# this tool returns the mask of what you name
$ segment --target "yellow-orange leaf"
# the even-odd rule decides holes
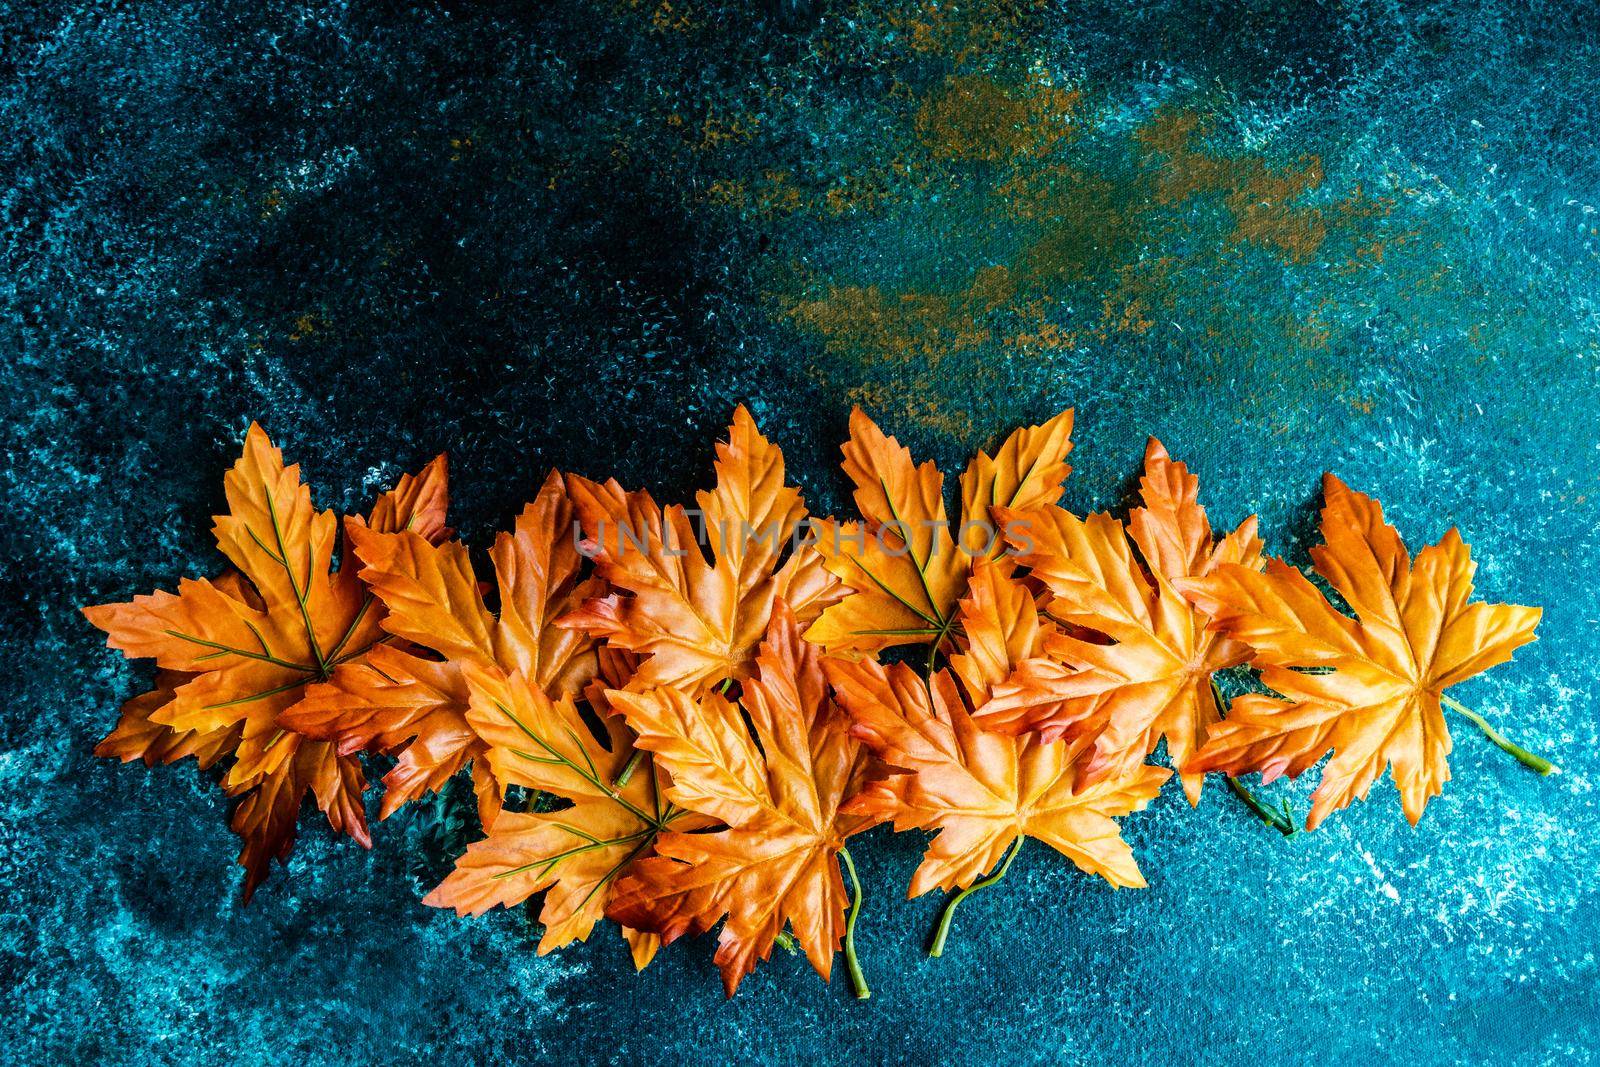
[[[640,690],[661,684],[701,693],[730,679],[748,678],[755,649],[766,631],[775,600],[782,598],[805,624],[842,593],[812,546],[795,542],[806,512],[798,490],[786,485],[782,452],[759,433],[749,412],[738,407],[726,442],[717,444],[716,488],[697,497],[711,560],[701,551],[698,526],[681,506],[659,508],[647,492],[627,493],[614,480],[601,484],[573,476],[572,494],[600,574],[620,593],[593,599],[562,622],[644,657],[631,687]]]
[[[191,756],[195,757],[200,768],[205,768],[237,747],[239,730],[237,726],[222,727],[209,731],[182,731],[151,721],[150,715],[173,702],[175,689],[188,678],[174,672],[160,672],[156,680],[157,688],[128,700],[122,707],[117,727],[94,749],[96,756],[121,759],[125,763],[139,758],[148,766],[170,763]]]
[[[995,689],[1014,675],[1019,665],[1039,656],[1059,630],[1041,610],[1034,596],[1026,586],[1015,578],[1016,564],[1010,557],[978,561],[969,580],[967,595],[958,607],[958,625],[955,630],[960,651],[951,657],[949,665],[974,703],[980,704],[990,699]]]
[[[568,694],[552,698],[520,672],[468,664],[463,670],[470,693],[469,723],[486,746],[484,755],[497,781],[547,793],[571,802],[571,806],[548,813],[500,812],[484,840],[471,844],[450,875],[424,899],[428,905],[454,908],[460,915],[479,914],[497,905],[511,907],[544,890],[540,919],[546,930],[538,948],[541,954],[571,942],[585,940],[611,900],[617,878],[649,852],[658,835],[669,827],[696,828],[704,822],[662,801],[655,773],[642,769],[621,786],[614,784],[634,751],[631,733],[615,716],[604,719],[600,737],[587,724]],[[655,949],[652,939],[629,936],[637,966],[645,966]]]
[[[928,686],[904,663],[886,669],[872,661],[830,664],[830,677],[857,724],[858,735],[886,764],[903,771],[869,787],[850,809],[880,821],[892,821],[897,830],[938,830],[911,882],[910,895],[971,885],[995,866],[1020,835],[1036,838],[1051,845],[1088,873],[1099,874],[1114,886],[1143,887],[1146,883],[1113,818],[1141,809],[1155,796],[1169,772],[1145,765],[1128,780],[1076,791],[1076,770],[1064,745],[1041,742],[1035,735],[1013,737],[982,730],[971,721],[949,672],[939,671]]]
[[[904,829],[938,830],[913,878],[909,894],[970,886],[994,867],[1020,836],[1033,837],[1050,844],[1086,872],[1101,875],[1114,886],[1142,887],[1146,883],[1113,818],[1141,809],[1157,794],[1169,771],[1139,764],[1128,776],[1080,789],[1074,752],[1065,744],[1044,742],[1036,733],[1010,736],[981,729],[973,720],[967,704],[982,702],[997,679],[1006,677],[1021,659],[1038,651],[1041,631],[1026,619],[1034,610],[1027,590],[1008,576],[1009,563],[988,560],[976,567],[970,595],[960,603],[960,624],[970,647],[926,682],[904,663],[887,668],[874,661],[829,661],[825,667],[841,704],[854,719],[854,732],[893,773],[868,785],[848,809]]]
[[[331,742],[343,756],[366,750],[399,754],[394,767],[385,775],[380,819],[427,792],[438,790],[456,773],[469,765],[480,779],[480,815],[487,826],[499,811],[501,791],[497,782],[473,762],[483,746],[465,719],[468,695],[459,662],[434,660],[393,644],[375,645],[362,661],[341,665],[326,683],[310,687],[304,699],[280,716],[280,724],[311,737]]]
[[[795,618],[780,601],[740,701],[744,711],[715,692],[696,699],[677,689],[611,693],[611,699],[670,778],[667,796],[672,804],[725,824],[728,828],[708,833],[666,832],[656,843],[657,856],[641,861],[619,886],[608,912],[615,919],[659,934],[665,942],[707,930],[726,917],[715,954],[728,996],[769,952],[786,923],[818,973],[827,979],[844,933],[847,898],[837,857],[847,838],[867,824],[863,818],[842,813],[841,806],[860,786],[867,763],[859,745],[849,737],[849,722],[830,699],[816,649],[801,639]]]
[[[1153,437],[1147,447],[1141,484],[1144,506],[1132,510],[1127,532],[1115,518],[1099,513],[1084,520],[1053,506],[1031,513],[1001,510],[1002,523],[1019,556],[1051,593],[1048,613],[1069,628],[1048,638],[1043,656],[1027,659],[976,714],[984,728],[1013,732],[1034,728],[1045,738],[1092,746],[1079,785],[1127,776],[1165,737],[1170,760],[1180,768],[1220,717],[1211,682],[1215,671],[1245,662],[1250,652],[1242,644],[1207,629],[1208,617],[1184,600],[1174,583],[1205,575],[1224,562],[1258,571],[1262,566],[1254,516],[1215,544],[1206,511],[1198,504],[1198,480]],[[1203,775],[1185,774],[1182,781],[1190,803],[1198,803]],[[1143,557],[1143,565],[1131,554],[1128,533]]]
[[[338,523],[332,512],[317,512],[295,466],[287,466],[259,426],[251,425],[241,457],[224,479],[229,512],[215,518],[216,543],[236,570],[216,580],[182,580],[176,594],[159,592],[124,603],[85,608],[87,619],[108,634],[108,644],[132,658],[153,658],[159,667],[184,677],[129,706],[123,722],[101,746],[107,755],[171,758],[190,752],[214,760],[226,748],[236,759],[222,783],[229,795],[240,798],[230,822],[246,843],[239,862],[246,868],[245,899],[267,874],[269,860],[289,854],[302,798],[311,791],[335,829],[369,843],[360,797],[366,785],[358,761],[279,725],[278,718],[304,698],[307,688],[344,665],[359,661],[380,637],[381,608],[375,607],[352,566],[330,571]],[[441,456],[415,478],[407,476],[374,506],[371,529],[410,528],[425,538],[445,535],[446,467]],[[354,517],[345,520],[346,534],[359,536],[370,525]]]
[[[1475,564],[1455,528],[1412,558],[1377,502],[1326,474],[1321,527],[1325,543],[1312,551],[1314,566],[1355,612],[1355,619],[1342,614],[1302,573],[1277,560],[1270,561],[1264,574],[1229,563],[1207,577],[1181,583],[1185,593],[1214,618],[1216,629],[1250,646],[1264,683],[1285,699],[1261,695],[1240,696],[1185,771],[1298,776],[1331,751],[1307,820],[1308,829],[1367,793],[1386,765],[1391,767],[1406,816],[1414,825],[1450,776],[1447,757],[1452,745],[1439,700],[1445,688],[1510,659],[1515,649],[1533,640],[1541,612],[1534,608],[1470,602]]]
[[[1002,547],[991,512],[995,507],[1029,510],[1055,502],[1071,469],[1064,459],[1071,449],[1072,410],[1066,410],[1043,425],[1016,430],[992,459],[981,450],[961,477],[962,509],[959,526],[951,525],[943,497],[943,476],[931,461],[916,466],[909,452],[858,408],[851,412],[849,441],[843,446],[844,470],[856,487],[854,499],[863,523],[817,522],[816,542],[828,569],[850,587],[851,593],[825,611],[805,636],[831,653],[858,656],[905,644],[941,643],[948,637],[955,610],[976,560],[998,554]]]
[[[463,766],[473,766],[484,825],[494,822],[504,788],[475,760],[485,748],[466,720],[469,696],[462,670],[469,665],[500,667],[520,673],[550,695],[575,695],[596,674],[593,638],[553,625],[553,621],[599,591],[599,583],[578,581],[582,560],[572,536],[573,512],[561,475],[553,471],[509,532],[500,532],[490,553],[494,564],[500,610],[498,618],[486,609],[465,545],[453,540],[438,544],[414,531],[353,531],[353,548],[364,566],[360,575],[384,607],[383,629],[406,642],[406,648],[381,647],[364,661],[342,667],[280,720],[286,727],[336,743],[343,754],[366,749],[400,753],[395,767],[386,777],[381,817],[428,791],[436,790]]]

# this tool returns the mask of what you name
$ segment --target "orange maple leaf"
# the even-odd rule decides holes
[[[455,539],[437,544],[413,531],[353,531],[354,552],[364,565],[359,575],[386,608],[382,628],[407,644],[377,646],[364,660],[339,667],[327,684],[315,687],[279,722],[309,736],[335,742],[343,755],[367,749],[400,754],[386,778],[380,817],[387,817],[404,804],[440,787],[456,772],[471,764],[484,826],[494,823],[504,790],[481,758],[486,746],[468,723],[469,694],[464,668],[497,666],[518,672],[551,697],[578,694],[598,671],[593,639],[552,622],[601,590],[599,581],[579,581],[582,559],[572,536],[573,512],[561,475],[553,471],[509,532],[500,532],[489,554],[494,564],[499,616],[487,610],[466,547]]]
[[[585,940],[613,897],[618,877],[650,852],[658,836],[669,828],[698,829],[706,821],[662,800],[656,772],[623,775],[635,748],[632,733],[617,716],[604,716],[591,728],[569,695],[550,696],[521,671],[469,663],[462,668],[470,694],[469,725],[485,746],[482,755],[498,782],[538,790],[569,801],[570,806],[551,812],[500,811],[486,838],[470,845],[451,874],[423,900],[428,905],[453,908],[461,915],[477,915],[497,905],[510,907],[546,890],[540,914],[545,931],[538,950],[542,954],[574,941]],[[637,967],[644,968],[659,947],[659,938],[624,925]]]
[[[137,758],[149,766],[172,763],[192,755],[203,770],[237,748],[240,730],[239,723],[207,731],[180,731],[153,721],[150,717],[172,702],[176,689],[193,676],[173,671],[158,671],[155,681],[156,688],[132,698],[123,704],[117,725],[95,748],[95,755],[129,762]]]
[[[215,541],[236,570],[216,580],[183,580],[176,594],[159,592],[130,601],[83,609],[88,620],[108,634],[108,644],[132,658],[153,658],[165,673],[156,690],[130,703],[119,725],[97,750],[103,755],[169,761],[191,753],[207,763],[226,752],[236,757],[223,782],[226,793],[239,798],[230,822],[244,841],[245,901],[267,874],[271,859],[288,857],[303,796],[310,790],[334,828],[370,845],[361,796],[367,784],[358,761],[278,725],[278,716],[302,700],[309,686],[361,657],[382,637],[380,611],[350,565],[330,571],[339,523],[331,511],[317,512],[295,466],[287,466],[258,425],[251,424],[240,459],[224,478],[229,512],[215,518]],[[415,478],[408,476],[373,506],[371,529],[411,529],[423,537],[445,537],[447,470],[442,455]],[[343,525],[347,538],[369,528],[360,518],[346,518]]]
[[[1044,739],[1091,745],[1079,787],[1126,776],[1165,738],[1172,765],[1182,767],[1220,717],[1211,681],[1215,672],[1247,661],[1248,648],[1207,628],[1209,618],[1186,602],[1173,583],[1211,573],[1219,564],[1234,563],[1258,571],[1262,566],[1254,516],[1215,544],[1205,509],[1198,504],[1198,480],[1153,437],[1148,442],[1141,485],[1144,507],[1132,510],[1127,529],[1111,515],[1097,514],[1082,520],[1055,506],[1029,513],[1000,509],[1001,523],[1019,558],[1052,594],[1045,611],[1067,628],[1048,637],[1042,656],[1025,659],[974,717],[984,728],[1013,732],[1036,728]],[[1185,774],[1182,783],[1191,804],[1198,804],[1204,775]],[[1144,563],[1133,558],[1128,539],[1130,532]]]
[[[832,654],[859,656],[906,644],[931,644],[937,649],[947,639],[975,561],[999,554],[1004,547],[990,513],[995,506],[1028,511],[1057,501],[1071,468],[1063,459],[1071,450],[1072,409],[1068,409],[1042,425],[1015,430],[992,459],[980,450],[961,477],[961,523],[952,531],[943,495],[943,476],[932,460],[916,466],[909,452],[857,407],[850,416],[850,439],[843,447],[843,468],[855,485],[854,500],[864,523],[817,522],[816,542],[828,569],[852,589],[849,595],[825,611],[805,635]]]
[[[682,506],[658,507],[647,492],[627,493],[614,480],[601,484],[575,476],[570,479],[573,497],[600,575],[619,592],[590,600],[561,623],[605,639],[609,646],[643,656],[631,688],[642,690],[659,684],[701,693],[720,683],[748,678],[755,649],[766,631],[774,602],[781,597],[804,624],[844,592],[824,568],[816,548],[796,541],[806,511],[798,490],[785,485],[783,453],[760,434],[747,409],[738,407],[726,442],[717,444],[716,488],[696,495],[704,530],[714,556],[709,563],[698,544],[696,525]]]
[[[1140,764],[1126,777],[1080,788],[1078,763],[1068,745],[1046,742],[1032,732],[1013,737],[979,728],[968,707],[986,700],[992,687],[1026,657],[1037,655],[1047,631],[1038,624],[1038,611],[1029,590],[1011,577],[1009,560],[980,561],[957,611],[966,649],[925,681],[903,662],[887,668],[874,661],[828,661],[826,670],[840,702],[854,720],[854,732],[893,773],[868,785],[847,809],[879,821],[892,821],[896,830],[938,830],[911,880],[910,897],[936,889],[969,889],[999,880],[1027,836],[1048,843],[1086,872],[1099,875],[1115,887],[1143,887],[1146,883],[1113,818],[1142,809],[1158,792],[1169,771]],[[932,954],[939,954],[948,925],[948,910]],[[999,872],[982,884],[978,880],[999,863]]]
[[[818,973],[828,979],[834,954],[847,936],[847,898],[840,869],[841,858],[855,878],[845,841],[868,821],[840,810],[864,780],[867,758],[849,734],[849,722],[831,700],[816,648],[803,641],[792,612],[780,601],[737,706],[715,691],[696,698],[672,688],[610,693],[613,703],[671,779],[665,793],[673,805],[726,825],[725,829],[703,833],[666,832],[656,841],[656,856],[640,861],[619,885],[607,913],[619,921],[656,932],[668,943],[687,933],[705,932],[726,916],[715,957],[728,996],[769,952],[786,923]],[[854,962],[853,942],[845,943],[859,997],[867,993]]]
[[[1542,612],[1535,608],[1469,602],[1475,565],[1456,528],[1412,559],[1395,529],[1384,521],[1381,505],[1326,474],[1321,528],[1325,544],[1311,551],[1315,569],[1356,613],[1353,619],[1341,613],[1300,571],[1273,559],[1264,574],[1233,564],[1223,565],[1210,575],[1180,583],[1185,593],[1214,619],[1215,629],[1250,646],[1264,684],[1286,699],[1252,693],[1238,698],[1184,771],[1262,772],[1264,781],[1301,774],[1332,750],[1314,797],[1306,828],[1313,829],[1330,814],[1365,796],[1386,765],[1391,767],[1407,819],[1414,825],[1449,778],[1450,735],[1440,707],[1444,689],[1511,658],[1514,650],[1531,641]]]

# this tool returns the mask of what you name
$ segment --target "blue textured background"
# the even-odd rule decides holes
[[[38,2],[0,8],[0,411],[5,699],[0,705],[1,1057],[148,1062],[384,1062],[430,1054],[521,1060],[1174,1060],[1583,1061],[1600,1033],[1595,817],[1600,399],[1596,312],[1600,27],[1571,3],[936,3],[713,5],[700,0],[401,5]],[[553,465],[682,498],[707,477],[711,439],[741,399],[784,446],[817,511],[845,505],[835,452],[854,401],[952,471],[992,433],[1078,405],[1073,509],[1121,505],[1148,431],[1197,468],[1218,519],[1261,513],[1271,549],[1303,561],[1323,468],[1380,497],[1414,546],[1459,523],[1474,548],[1485,597],[1545,606],[1540,642],[1458,694],[1564,769],[1540,780],[1462,728],[1451,783],[1413,831],[1388,784],[1314,834],[1284,842],[1218,789],[1192,812],[1173,791],[1127,826],[1151,888],[1115,894],[1040,847],[1025,851],[1006,883],[967,902],[944,960],[920,955],[939,902],[901,900],[920,842],[879,829],[855,849],[871,896],[859,935],[876,998],[862,1005],[780,956],[723,1004],[706,939],[677,946],[637,978],[612,932],[544,959],[522,911],[465,922],[417,903],[448,863],[463,806],[445,803],[379,824],[368,854],[306,816],[295,858],[242,910],[221,793],[190,765],[150,772],[89,754],[148,671],[110,654],[74,609],[216,569],[207,531],[224,471],[251,416],[306,466],[322,505],[354,507],[441,448],[453,455],[456,525],[482,546]],[[1303,804],[1313,780],[1270,790]]]

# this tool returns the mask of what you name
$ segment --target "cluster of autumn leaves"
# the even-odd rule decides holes
[[[1116,887],[1146,884],[1115,820],[1151,802],[1171,772],[1145,762],[1163,741],[1190,803],[1198,803],[1206,771],[1298,776],[1329,753],[1307,827],[1364,795],[1387,765],[1412,823],[1449,777],[1443,689],[1504,660],[1535,635],[1537,609],[1470,602],[1474,564],[1455,530],[1412,558],[1376,502],[1328,476],[1315,569],[1353,617],[1297,569],[1264,556],[1254,517],[1217,539],[1198,500],[1197,479],[1151,439],[1137,506],[1125,523],[1106,513],[1080,517],[1060,508],[1073,412],[1011,434],[993,456],[980,452],[960,478],[960,516],[947,515],[943,477],[856,410],[843,451],[859,520],[810,519],[778,451],[741,406],[716,454],[714,488],[697,494],[698,514],[617,485],[556,473],[488,552],[493,574],[482,574],[447,525],[444,457],[382,496],[365,518],[316,511],[298,472],[254,425],[225,483],[228,507],[214,531],[229,567],[217,576],[85,612],[125,655],[157,661],[156,689],[130,700],[98,753],[153,765],[192,756],[204,767],[223,759],[248,896],[292,846],[303,800],[310,793],[335,829],[369,845],[362,752],[390,754],[379,818],[470,772],[485,831],[425,902],[471,915],[543,894],[541,953],[587,936],[602,917],[618,922],[641,968],[663,943],[722,924],[715,957],[729,995],[779,941],[799,946],[825,979],[842,942],[859,995],[866,991],[851,937],[861,898],[847,839],[879,823],[934,833],[909,891],[968,890],[1002,876],[1026,838],[1037,838]],[[1241,664],[1257,668],[1262,689],[1222,705],[1215,673]]]

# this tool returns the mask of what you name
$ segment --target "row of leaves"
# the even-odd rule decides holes
[[[722,924],[715,957],[729,995],[778,942],[799,947],[825,979],[842,944],[858,996],[868,995],[852,938],[862,896],[846,840],[879,822],[934,833],[909,892],[953,891],[931,948],[938,955],[961,897],[1003,876],[1027,837],[1042,841],[1116,888],[1146,884],[1115,820],[1149,804],[1172,772],[1145,762],[1162,741],[1190,804],[1199,802],[1206,772],[1220,771],[1263,818],[1290,832],[1286,819],[1232,781],[1245,772],[1298,776],[1330,752],[1306,828],[1365,795],[1387,765],[1411,823],[1448,778],[1449,735],[1443,689],[1500,662],[1533,637],[1539,610],[1470,602],[1474,564],[1456,530],[1412,558],[1376,502],[1328,476],[1314,569],[1337,599],[1288,564],[1264,557],[1254,517],[1217,539],[1198,500],[1197,479],[1151,439],[1137,507],[1123,521],[1060,509],[1073,412],[1011,434],[992,457],[980,451],[961,477],[959,520],[948,521],[943,476],[855,410],[843,454],[860,520],[811,520],[776,448],[741,406],[716,454],[714,488],[696,495],[701,518],[616,484],[555,473],[489,552],[494,580],[485,582],[447,526],[444,456],[379,499],[365,519],[317,511],[295,467],[253,425],[225,484],[229,512],[215,519],[215,541],[230,565],[220,576],[85,611],[114,649],[158,664],[156,689],[131,700],[97,753],[153,765],[192,756],[204,767],[224,758],[248,900],[275,858],[286,859],[307,793],[336,829],[369,846],[361,752],[389,753],[380,819],[470,771],[486,832],[424,902],[473,915],[543,893],[541,953],[586,937],[604,916],[618,922],[641,969],[663,943]],[[1264,689],[1222,703],[1216,672],[1251,665]],[[512,810],[518,788],[555,798],[554,811]],[[1490,732],[1497,743],[1542,772],[1551,766]],[[921,645],[920,670],[883,652]]]

